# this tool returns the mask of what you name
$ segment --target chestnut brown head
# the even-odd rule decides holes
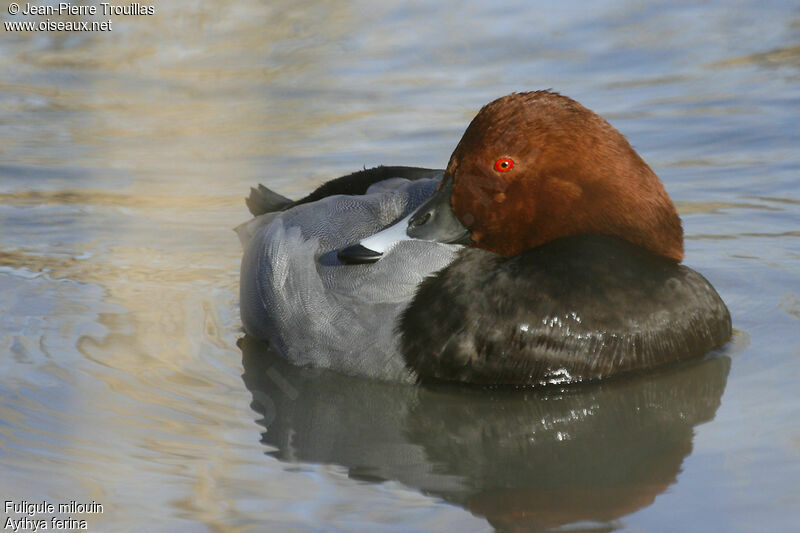
[[[450,159],[440,189],[451,189],[450,202],[456,218],[469,231],[473,245],[508,256],[517,254],[561,237],[583,234],[615,235],[677,262],[683,259],[683,234],[680,219],[660,180],[618,131],[600,116],[571,99],[549,91],[514,93],[496,100],[483,107],[468,127]]]

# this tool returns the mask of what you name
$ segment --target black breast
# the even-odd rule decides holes
[[[728,341],[731,335],[731,317],[723,301],[705,278],[693,270],[650,253],[618,238],[595,236],[580,236],[560,239],[511,258],[478,249],[465,249],[451,265],[424,281],[398,324],[405,363],[424,381],[452,381],[480,384],[533,384],[564,383],[594,379],[700,357]]]

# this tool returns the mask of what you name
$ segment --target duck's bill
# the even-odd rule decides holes
[[[465,244],[470,242],[470,232],[457,218],[451,204],[452,179],[450,179],[415,211],[405,218],[391,226],[362,240],[361,242],[339,250],[337,254],[340,261],[346,264],[375,263],[392,247],[399,241],[412,239],[432,241],[451,244]]]

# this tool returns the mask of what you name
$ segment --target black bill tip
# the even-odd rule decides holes
[[[339,250],[338,249],[337,256],[340,261],[345,264],[360,264],[373,263],[381,259],[382,253],[367,248],[360,244],[355,244]]]

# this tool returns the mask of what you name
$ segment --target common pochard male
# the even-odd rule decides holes
[[[414,382],[455,382],[485,385],[535,385],[592,380],[700,357],[724,345],[731,336],[731,315],[720,297],[704,276],[680,264],[684,257],[682,223],[659,178],[613,126],[577,102],[552,91],[513,93],[485,105],[469,125],[443,171],[411,167],[377,167],[332,180],[297,202],[259,186],[246,201],[256,218],[238,228],[245,248],[240,285],[241,317],[247,334],[269,341],[274,349],[294,363],[387,380]]]

